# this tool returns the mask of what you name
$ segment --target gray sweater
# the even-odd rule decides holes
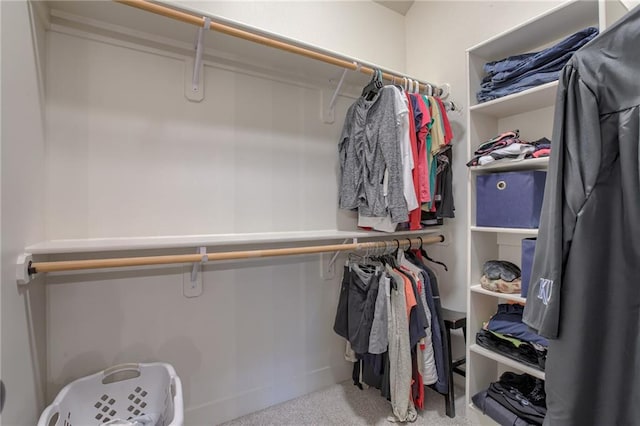
[[[388,86],[381,89],[373,100],[368,101],[361,97],[348,109],[339,144],[340,168],[339,197],[339,207],[343,209],[357,209],[362,216],[383,217],[390,214],[393,223],[408,222],[408,209],[403,193],[402,166],[395,107],[393,87]],[[385,197],[383,183],[385,170],[388,170],[388,186],[387,197]]]

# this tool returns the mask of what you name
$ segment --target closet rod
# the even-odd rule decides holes
[[[443,235],[426,237],[397,239],[390,241],[381,241],[345,244],[259,250],[196,254],[190,254],[138,257],[80,260],[44,262],[33,262],[29,264],[28,274],[77,270],[155,265],[189,263],[198,263],[204,261],[232,260],[293,255],[312,254],[331,252],[356,251],[395,247],[398,240],[398,248],[408,246],[408,248],[422,244],[433,244],[445,241]]]
[[[357,61],[351,61],[315,51],[254,33],[217,22],[211,21],[209,25],[209,29],[229,35],[303,56],[352,70],[357,70],[365,74],[374,75],[374,67],[370,66],[358,65]],[[204,17],[170,8],[162,5],[145,0],[113,0],[116,2],[137,8],[146,11],[201,27],[204,25]],[[429,83],[418,82],[420,90],[426,90],[430,86],[433,90],[434,95],[440,96],[444,93],[443,89]],[[404,76],[398,75],[383,71],[382,77],[394,83],[402,83]]]

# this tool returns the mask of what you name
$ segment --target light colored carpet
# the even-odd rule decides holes
[[[393,425],[386,419],[391,413],[390,403],[380,396],[379,390],[375,389],[358,390],[349,380],[317,392],[312,393],[237,419],[224,424],[224,426],[277,425]],[[443,396],[429,389],[425,391],[426,406],[414,424],[418,425],[441,426],[469,426],[473,425],[465,416],[464,389],[456,385],[456,417],[452,419],[445,416],[445,405]]]

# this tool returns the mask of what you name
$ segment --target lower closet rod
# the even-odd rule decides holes
[[[32,262],[29,266],[29,274],[48,272],[124,267],[187,263],[197,263],[205,260],[210,261],[243,259],[293,255],[312,254],[328,252],[357,251],[371,249],[390,248],[397,242],[398,248],[422,244],[433,244],[445,241],[443,235],[439,235],[421,238],[406,238],[399,240],[344,244],[275,249],[197,254],[170,255],[160,256],[116,258],[44,262]]]

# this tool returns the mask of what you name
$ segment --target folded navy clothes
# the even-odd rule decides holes
[[[494,383],[491,383],[488,390],[488,395],[517,416],[531,423],[540,425],[543,423],[546,412],[546,408],[539,407],[532,404],[520,393],[516,390],[505,386],[498,382]]]
[[[515,389],[519,393],[532,404],[542,408],[546,409],[546,394],[544,386],[544,380],[532,376],[526,373],[519,374],[507,371],[501,375],[499,381],[503,386]]]
[[[544,381],[536,378],[527,374],[518,374],[511,372],[506,372],[501,375],[499,380],[490,384],[485,397],[478,395],[472,398],[475,404],[481,408],[487,408],[487,401],[494,401],[514,415],[519,419],[523,420],[530,424],[542,425],[547,412],[545,399],[546,395],[544,389]],[[505,411],[500,416],[500,420],[494,419],[502,424],[504,419],[508,425],[514,424],[514,418],[507,415]]]
[[[515,414],[490,397],[487,390],[483,390],[472,397],[472,400],[475,406],[479,408],[485,414],[502,426],[530,426],[534,424],[526,421]]]
[[[477,102],[484,102],[544,84],[558,79],[559,73],[574,53],[598,35],[598,28],[588,27],[570,36],[553,46],[542,51],[509,57],[502,60],[487,63],[484,68],[487,73],[482,82],[481,87],[477,94]]]
[[[527,325],[522,322],[522,318],[524,307],[518,304],[499,304],[497,312],[490,320],[487,326],[488,330],[514,337],[527,342],[536,343],[548,348],[548,340],[532,331]]]

